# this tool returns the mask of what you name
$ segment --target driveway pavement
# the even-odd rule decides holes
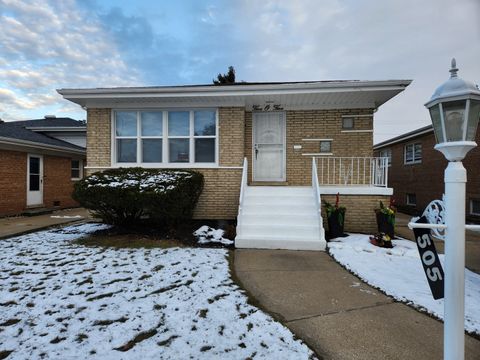
[[[81,220],[90,219],[90,214],[85,208],[74,208],[72,209],[61,210],[53,212],[54,213],[32,216],[21,216],[0,218],[0,239],[3,238],[39,230],[46,227],[68,223]]]
[[[467,268],[475,272],[480,274],[480,232],[466,231],[466,256],[465,260]],[[406,239],[414,241],[413,231],[409,229],[407,225],[410,220],[412,216],[406,214],[400,213],[396,213],[396,226],[395,230],[397,235]],[[444,253],[444,242],[439,240],[434,240],[437,249],[440,253]],[[480,354],[479,357],[480,360]]]
[[[273,314],[298,336],[303,339],[324,359],[369,359],[421,359],[442,359],[443,335],[443,323],[393,300],[367,285],[337,264],[328,254],[321,252],[287,251],[278,250],[234,250],[234,268],[237,279],[257,302],[259,306]],[[480,341],[466,335],[466,359],[479,359],[480,349]]]

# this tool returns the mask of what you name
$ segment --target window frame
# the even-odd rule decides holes
[[[422,144],[421,142],[413,142],[404,145],[404,165],[406,165],[421,164],[422,162],[423,157]],[[407,149],[408,147],[412,147],[413,151],[412,156],[412,160],[407,161]],[[415,150],[418,145],[420,148],[420,159],[415,160]]]
[[[124,108],[118,108],[112,109],[111,118],[111,161],[112,167],[134,167],[138,166],[146,168],[219,168],[219,148],[220,144],[219,123],[219,113],[218,108],[212,108],[142,108],[138,109]],[[170,136],[168,132],[168,111],[185,111],[189,112],[189,136]],[[194,136],[194,111],[211,111],[215,112],[215,135],[204,136],[202,135]],[[162,136],[141,136],[141,112],[162,112]],[[125,136],[116,136],[116,112],[136,112],[137,124],[137,135],[133,137]],[[195,138],[211,138],[215,139],[215,148],[214,150],[215,162],[195,162]],[[176,139],[185,138],[189,139],[189,162],[169,162],[170,153],[169,148],[169,139]],[[162,162],[143,162],[142,155],[142,139],[162,139]],[[118,162],[117,153],[117,139],[127,138],[136,139],[137,143],[136,148],[137,153],[136,158],[136,162]]]
[[[331,140],[320,140],[319,143],[319,154],[325,155],[327,154],[331,154],[333,153],[332,149],[333,141]],[[322,143],[329,143],[329,151],[322,151]]]
[[[355,128],[355,117],[351,116],[353,117],[342,117],[342,130],[354,130]],[[352,126],[350,127],[346,127],[345,124],[345,120],[351,120],[352,122]]]
[[[70,165],[71,163],[70,170],[71,180],[76,181],[81,180],[83,177],[83,160],[81,159],[71,158]],[[73,177],[72,175],[72,171],[77,169],[73,167],[73,161],[78,161],[79,163],[78,168],[79,173],[79,177]]]
[[[480,199],[476,198],[471,198],[469,201],[469,214],[473,216],[480,216],[480,212],[478,213],[473,211],[473,202],[476,201],[476,202],[480,202]]]
[[[417,202],[416,195],[415,193],[406,193],[406,205],[411,206],[415,206],[415,207],[417,206]],[[409,198],[412,194],[415,198],[415,203],[410,202],[409,199]]]

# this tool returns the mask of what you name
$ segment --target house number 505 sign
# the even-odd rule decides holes
[[[444,297],[444,273],[434,244],[431,237],[429,229],[414,228],[413,229],[421,261],[430,287],[433,296],[435,300],[440,299]],[[428,223],[427,218],[423,215],[416,223]]]

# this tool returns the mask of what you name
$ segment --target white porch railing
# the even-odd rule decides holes
[[[321,185],[348,186],[369,186],[388,187],[388,157],[317,157],[316,160],[319,183]]]
[[[321,199],[319,183],[318,179],[317,166],[317,162],[315,158],[312,158],[312,186],[314,193],[315,203],[317,216],[319,223],[319,233],[320,239],[325,239],[325,236],[323,228],[323,222],[321,212]]]
[[[248,161],[246,157],[244,159],[243,166],[241,182],[240,194],[239,199],[239,205],[237,219],[237,234],[238,236],[241,228],[242,210],[244,200],[244,196],[246,189],[248,186]]]

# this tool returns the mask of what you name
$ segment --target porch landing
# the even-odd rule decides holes
[[[326,244],[323,226],[318,207],[315,200],[314,189],[311,187],[274,186],[247,186],[244,190],[242,207],[239,212],[235,245],[238,248],[305,250],[325,251]]]

